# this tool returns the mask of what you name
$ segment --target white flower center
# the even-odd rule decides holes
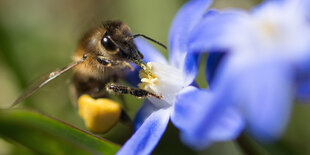
[[[150,97],[148,98],[154,105],[158,107],[163,107],[170,106],[175,103],[175,99],[179,91],[185,86],[182,71],[174,67],[165,64],[161,64],[152,62],[148,62],[150,63],[147,63],[147,71],[141,69],[139,75],[141,79],[141,83],[139,84],[139,88],[143,89],[162,96],[162,100],[158,99],[154,97]]]
[[[301,50],[307,47],[308,45],[309,34],[309,26],[306,22],[304,15],[298,10],[295,9],[297,8],[287,4],[281,7],[272,6],[266,7],[255,14],[254,13],[253,23],[255,29],[257,33],[256,34],[259,44],[261,51],[267,51],[265,52],[274,51],[289,52]]]
[[[256,26],[260,27],[258,28],[261,32],[261,34],[263,34],[265,38],[265,39],[270,40],[276,40],[280,38],[276,38],[282,34],[279,34],[279,31],[274,23],[267,21],[260,21],[260,23]]]
[[[284,5],[268,4],[258,9],[252,14],[245,15],[237,19],[233,25],[228,28],[227,34],[229,34],[229,40],[224,40],[228,43],[228,47],[232,47],[234,51],[239,51],[252,55],[255,53],[255,56],[264,56],[269,54],[282,56],[287,57],[295,56],[303,53],[305,49],[309,48],[310,30],[309,24],[306,20],[305,14],[301,11],[301,7],[298,5],[293,5],[293,1]],[[280,55],[276,52],[282,53]]]

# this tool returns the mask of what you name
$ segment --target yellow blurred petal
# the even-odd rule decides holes
[[[121,107],[117,102],[113,101],[114,100],[99,98],[101,99],[94,99],[88,95],[81,95],[78,100],[79,108],[79,112],[80,116],[84,119],[86,126],[90,131],[98,133],[104,133],[106,132],[114,126],[118,121],[120,117],[121,113]]]

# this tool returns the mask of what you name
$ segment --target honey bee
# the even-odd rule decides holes
[[[128,120],[129,118],[126,114],[123,109],[116,106],[116,117],[114,111],[110,109],[111,115],[103,110],[88,111],[92,108],[87,107],[88,102],[95,103],[95,99],[107,99],[105,100],[100,100],[100,104],[104,102],[107,105],[102,108],[110,107],[116,103],[108,99],[110,93],[125,94],[129,94],[141,98],[152,96],[159,98],[161,98],[161,96],[139,88],[120,85],[119,81],[124,77],[126,73],[134,69],[131,64],[132,63],[140,67],[145,70],[147,70],[147,66],[143,60],[143,55],[137,48],[133,40],[135,37],[143,37],[160,45],[166,48],[164,45],[142,34],[133,34],[128,26],[124,23],[120,21],[107,21],[100,26],[89,31],[80,41],[76,51],[73,56],[74,62],[63,69],[57,70],[42,78],[40,82],[29,87],[12,105],[12,107],[19,103],[31,95],[40,88],[63,73],[73,68],[73,76],[72,81],[73,85],[72,89],[76,97],[75,98],[78,106],[82,105],[84,109],[80,110],[80,114],[84,119],[86,124],[91,131],[98,132],[106,132],[121,118]],[[97,123],[109,124],[111,125],[96,127]],[[96,120],[90,120],[93,122],[87,122],[88,117],[92,117],[92,114]],[[114,120],[114,122],[106,122],[104,121]],[[98,115],[93,113],[98,112]]]

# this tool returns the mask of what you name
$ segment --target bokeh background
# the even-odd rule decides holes
[[[89,29],[97,26],[106,20],[110,20],[117,19],[126,22],[131,28],[133,32],[147,35],[166,44],[170,24],[176,12],[187,0],[147,0],[88,0],[90,1],[79,0],[0,0],[0,108],[6,108],[12,103],[27,86],[44,74],[61,67],[65,66],[71,62],[71,57],[76,48],[77,43],[81,36]],[[77,110],[71,102],[69,90],[70,78],[70,73],[66,73],[45,86],[16,108],[26,108],[35,110],[72,124],[82,129],[87,130],[77,112]],[[270,145],[265,145],[257,144],[252,141],[255,146],[264,153],[273,154],[310,154],[310,109],[309,105],[297,104],[294,109],[292,120],[283,138],[277,143]],[[157,148],[155,149],[154,154],[166,154],[170,153],[179,154],[243,154],[236,142],[230,142],[218,143],[203,151],[196,152],[185,146],[179,141],[178,134],[178,130],[170,124],[167,131],[164,135]],[[35,154],[31,151],[17,143],[0,138],[0,155],[13,154]],[[219,9],[236,7],[248,9],[260,2],[259,0],[215,0],[213,7]],[[107,134],[100,135],[114,142],[121,144],[130,136],[130,131],[120,123]],[[140,105],[142,101],[130,96],[125,96],[127,102],[129,106],[128,112],[132,118]],[[204,63],[202,63],[197,81],[200,86],[205,87],[207,86],[204,76]],[[167,57],[168,55],[167,51],[160,49],[163,54]],[[201,60],[205,61],[206,56]]]

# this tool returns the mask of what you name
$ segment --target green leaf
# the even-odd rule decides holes
[[[43,115],[32,111],[17,109],[19,110],[0,110],[0,136],[10,140],[14,141],[23,145],[40,154],[59,154],[57,155],[66,154],[114,154],[119,150],[119,146],[110,142],[85,131],[81,130],[63,122]]]

